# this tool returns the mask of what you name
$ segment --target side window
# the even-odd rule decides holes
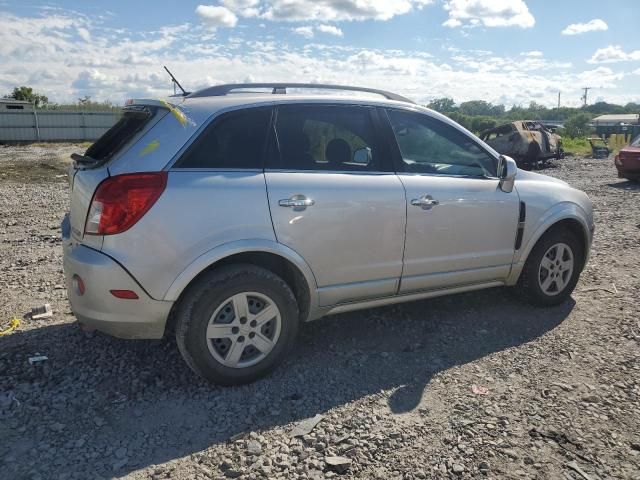
[[[251,108],[245,110],[230,112],[213,121],[200,135],[173,168],[216,168],[239,169],[263,169],[263,153],[271,116],[271,108]]]
[[[398,170],[409,172],[448,175],[481,176],[496,177],[497,161],[486,152],[471,138],[456,129],[445,123],[422,114],[393,110],[388,110],[388,115],[401,153],[402,163]]]
[[[271,160],[270,168],[305,170],[354,171],[381,171],[381,154],[376,145],[376,137],[371,116],[371,109],[367,107],[286,105],[278,108],[276,130],[280,154]]]

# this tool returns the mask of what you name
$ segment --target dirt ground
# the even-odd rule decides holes
[[[0,147],[0,330],[36,305],[51,302],[55,316],[45,320],[25,320],[15,332],[0,339],[0,477],[8,479],[83,479],[338,478],[410,479],[439,478],[640,479],[640,318],[638,305],[640,281],[640,187],[616,178],[612,160],[564,158],[544,172],[586,191],[594,201],[597,227],[592,255],[571,301],[555,308],[535,309],[518,303],[502,288],[335,316],[305,325],[291,357],[273,375],[252,385],[224,389],[201,382],[184,364],[172,339],[161,341],[127,341],[79,332],[64,291],[59,223],[69,204],[64,163],[70,152],[83,150],[75,145],[42,145],[24,147]],[[318,414],[324,416],[310,433],[291,439],[294,425]],[[39,353],[49,359],[33,366],[27,359]]]

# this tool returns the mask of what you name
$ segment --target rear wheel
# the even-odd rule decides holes
[[[251,382],[269,373],[284,359],[295,338],[298,328],[298,310],[295,298],[289,287],[280,277],[265,269],[251,265],[226,266],[206,274],[190,287],[179,307],[176,334],[177,344],[188,365],[198,374],[207,380],[218,384],[231,385]]]
[[[542,306],[556,305],[565,301],[572,293],[576,285],[583,266],[583,248],[581,242],[571,230],[557,228],[545,233],[532,250],[526,262],[517,284],[514,289],[518,296],[529,303]]]

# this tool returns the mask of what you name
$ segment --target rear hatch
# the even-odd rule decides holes
[[[84,231],[87,213],[94,193],[98,185],[109,176],[109,165],[113,160],[122,155],[136,143],[138,139],[170,110],[158,105],[138,104],[128,106],[123,109],[123,114],[119,121],[92,145],[87,150],[84,155],[72,154],[74,162],[69,172],[71,193],[70,218],[71,235],[74,240],[79,241],[83,240],[95,248],[100,248],[102,243],[102,236],[84,236]]]

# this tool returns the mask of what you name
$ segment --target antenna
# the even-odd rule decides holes
[[[588,90],[592,89],[592,87],[583,87],[584,93],[582,97],[581,96],[581,100],[583,100],[583,107],[586,107],[587,105],[587,100]]]
[[[174,87],[174,95],[175,93],[175,89],[176,85],[182,92],[182,95],[185,96],[189,94],[189,92],[185,91],[185,90],[166,66],[162,66],[170,76],[172,80]]]

